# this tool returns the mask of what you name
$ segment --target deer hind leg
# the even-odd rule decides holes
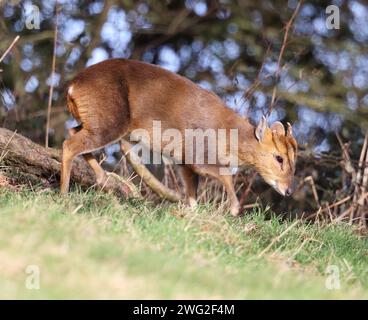
[[[86,161],[90,166],[94,172],[96,176],[96,182],[97,184],[102,186],[106,182],[107,176],[105,170],[101,167],[99,163],[92,154],[93,153],[86,153],[82,155]],[[78,127],[72,128],[68,131],[70,136],[73,136],[83,128],[79,125]]]
[[[76,128],[70,138],[64,141],[63,146],[62,164],[61,171],[61,193],[63,194],[67,193],[69,189],[70,177],[72,165],[73,160],[77,155],[84,154],[85,158],[92,168],[96,173],[98,179],[103,179],[103,175],[105,174],[95,158],[89,153],[100,148],[113,141],[107,141],[103,139],[103,136],[96,133],[92,133],[82,128],[79,132]]]
[[[186,198],[191,208],[193,209],[197,207],[197,190],[199,177],[198,176],[190,167],[184,165],[180,165],[180,172],[185,191]]]

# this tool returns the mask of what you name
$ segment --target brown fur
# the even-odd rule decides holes
[[[80,131],[75,130],[70,138],[64,142],[61,187],[63,193],[68,192],[71,162],[75,156],[83,153],[98,176],[102,179],[101,169],[92,159],[90,152],[123,138],[136,129],[152,130],[152,120],[161,120],[162,131],[169,128],[179,129],[182,133],[186,129],[238,129],[239,137],[239,164],[254,166],[267,182],[272,184],[274,180],[278,182],[277,190],[282,193],[289,188],[295,170],[296,142],[291,134],[286,134],[281,124],[262,128],[263,135],[261,140],[255,138],[255,129],[248,120],[241,117],[231,109],[226,107],[220,98],[211,92],[203,89],[187,79],[156,66],[137,61],[120,59],[111,59],[85,69],[70,83],[67,98],[67,105],[70,112],[80,123]],[[236,215],[239,211],[239,204],[232,183],[231,176],[220,176],[219,171],[220,165],[192,165],[183,165],[183,177],[186,193],[193,204],[197,185],[197,174],[209,175],[218,179],[224,184],[231,202],[231,212]],[[275,159],[276,153],[284,158],[282,169]]]

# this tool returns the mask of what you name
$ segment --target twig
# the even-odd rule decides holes
[[[339,222],[345,219],[347,216],[351,214],[353,208],[352,206],[350,207],[342,213],[333,221],[338,222]],[[349,221],[350,224],[353,221]]]
[[[276,101],[277,89],[277,84],[279,80],[281,68],[281,63],[284,52],[286,48],[287,41],[290,29],[297,15],[303,0],[300,0],[297,5],[290,19],[287,23],[285,27],[285,31],[282,45],[278,59],[277,68],[275,78],[275,84],[273,89],[270,107],[268,113],[268,115],[270,115],[274,107],[275,101]]]
[[[345,203],[349,200],[351,199],[351,195],[348,196],[336,202],[329,205],[325,208],[324,208],[320,211],[325,211],[341,205]]]
[[[314,181],[313,177],[311,176],[309,176],[304,179],[305,182],[310,182],[312,188],[312,192],[317,205],[318,205],[319,209],[321,207],[320,204],[318,195]]]
[[[269,245],[258,255],[258,258],[262,257],[270,248],[284,236],[300,222],[301,221],[297,220],[293,223],[287,228],[279,235],[273,239]]]
[[[246,209],[253,208],[261,206],[256,202],[257,203],[248,204],[243,206],[242,209]]]
[[[55,5],[56,17],[54,33],[54,43],[53,52],[52,65],[51,82],[50,84],[49,95],[47,113],[46,127],[45,140],[45,147],[47,148],[49,145],[49,132],[50,122],[51,112],[52,102],[54,87],[55,74],[56,58],[57,36],[58,38],[58,21],[59,5],[57,1],[57,0],[56,1]]]
[[[351,162],[351,158],[350,157],[348,148],[348,144],[344,143],[343,142],[338,132],[335,133],[335,134],[342,150],[344,166],[345,171],[350,174],[353,175],[353,180],[355,180],[355,174],[356,174],[353,166]]]
[[[360,196],[358,200],[358,203],[360,207],[360,210],[358,211],[364,211],[363,209],[366,197],[366,189],[368,186],[368,150],[366,151],[365,160],[365,165],[366,165],[363,171],[363,174],[361,186],[361,192]],[[361,212],[361,215],[362,221],[367,213]]]
[[[355,211],[359,211],[358,205],[360,205],[362,200],[364,205],[364,198],[359,197],[359,192],[364,193],[365,185],[366,181],[363,180],[367,178],[368,174],[368,170],[366,173],[367,168],[364,164],[368,164],[368,132],[367,130],[365,137],[360,156],[358,166],[358,170],[356,179],[355,184],[355,188],[353,198],[352,208],[351,219],[353,218],[352,216],[357,212]]]
[[[19,40],[20,36],[18,34],[18,37],[17,35],[11,44],[1,57],[0,60],[0,64],[6,56],[11,50],[18,40]]]
[[[263,58],[261,66],[255,79],[253,83],[244,93],[242,97],[245,100],[249,100],[255,91],[261,83],[260,77],[262,72],[271,48],[272,47],[268,46],[265,54]]]
[[[356,188],[355,192],[357,192],[357,189],[360,184],[363,168],[365,154],[368,147],[368,132],[367,130],[365,137],[361,152],[358,164],[358,171],[356,181]]]

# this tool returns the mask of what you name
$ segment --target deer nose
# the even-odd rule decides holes
[[[291,196],[293,192],[293,191],[292,187],[288,187],[285,192],[286,197],[287,196]]]

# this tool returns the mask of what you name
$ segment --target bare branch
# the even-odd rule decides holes
[[[277,68],[275,78],[275,84],[273,89],[270,107],[268,113],[270,115],[274,107],[275,101],[276,101],[277,89],[277,84],[279,80],[280,76],[281,68],[281,63],[284,52],[286,48],[288,38],[290,29],[298,13],[303,0],[300,0],[297,5],[290,19],[285,26],[285,31],[282,45],[278,59]]]
[[[17,35],[11,44],[8,48],[0,58],[0,64],[6,56],[11,50],[18,40],[19,40],[20,36],[18,34],[18,37]]]
[[[60,7],[59,6],[57,0],[55,4],[56,8],[56,17],[54,33],[54,43],[53,54],[52,63],[51,80],[49,92],[49,97],[48,102],[46,126],[45,141],[45,147],[47,148],[49,145],[49,133],[50,121],[52,102],[54,87],[55,74],[56,58],[56,50],[58,34],[58,16]]]

